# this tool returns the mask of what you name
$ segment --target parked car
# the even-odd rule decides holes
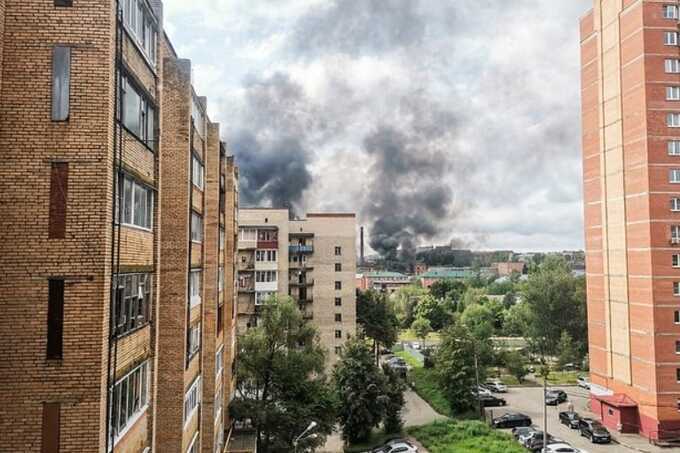
[[[491,395],[480,394],[479,397],[480,403],[482,407],[494,407],[505,406],[507,403],[505,399]]]
[[[598,421],[588,418],[581,418],[579,425],[580,435],[587,438],[593,443],[607,443],[611,442],[611,436],[608,430]]]
[[[567,395],[564,391],[556,389],[546,390],[546,405],[557,405],[567,401]]]
[[[481,396],[492,396],[492,395],[491,391],[483,386],[480,385],[472,390],[473,394],[475,395],[479,394]]]
[[[567,426],[572,429],[579,429],[581,417],[576,412],[570,411],[559,412],[559,419],[561,423]]]
[[[578,377],[577,380],[577,385],[582,388],[588,390],[590,389],[590,383],[587,377]]]
[[[507,391],[507,386],[505,386],[502,382],[498,381],[491,381],[484,384],[485,388],[486,388],[492,392],[497,393],[506,393]]]
[[[413,342],[412,345],[413,349],[418,350],[422,349],[421,348],[421,344],[418,342]]]
[[[583,451],[578,449],[568,444],[564,443],[553,443],[555,444],[550,444],[545,448],[541,448],[541,453],[580,453]]]
[[[521,426],[512,429],[512,434],[515,439],[519,441],[520,437],[523,436],[528,436],[531,432],[536,431],[536,428],[535,428],[531,426]]]
[[[507,413],[503,415],[492,420],[492,427],[500,429],[522,427],[529,427],[532,423],[532,419],[528,416],[523,414],[517,413]]]
[[[529,440],[530,439],[537,433],[541,432],[542,431],[535,429],[533,429],[529,431],[518,436],[518,440],[521,445],[525,446]]]
[[[408,367],[405,361],[399,357],[393,357],[385,362],[391,369],[401,377],[406,378],[408,370]]]
[[[544,433],[541,431],[535,433],[527,440],[524,446],[529,450],[533,452],[540,452],[544,446],[544,441],[543,439]],[[559,440],[548,434],[547,437],[547,441],[548,445],[559,443],[563,443],[563,441]]]
[[[418,449],[410,442],[404,439],[395,439],[391,440],[381,447],[372,450],[372,453],[417,453]]]

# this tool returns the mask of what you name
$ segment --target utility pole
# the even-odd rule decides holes
[[[549,369],[546,363],[542,368],[543,384],[543,428],[544,426],[543,435],[543,449],[545,450],[547,447],[548,438],[547,419],[547,407],[546,400],[547,384],[547,380],[549,373]]]
[[[478,358],[476,346],[475,345],[474,352],[475,377],[476,381],[476,391],[478,410],[478,415],[481,416],[482,414],[481,398],[480,391],[479,373],[478,366]]]

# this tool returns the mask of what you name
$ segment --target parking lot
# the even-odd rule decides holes
[[[589,400],[587,391],[577,387],[569,386],[555,387],[564,390],[568,395],[568,401],[557,406],[547,406],[548,412],[548,432],[552,435],[565,441],[575,447],[591,453],[598,452],[635,452],[646,451],[653,452],[662,450],[649,444],[643,439],[637,436],[631,438],[630,446],[634,442],[635,448],[630,448],[613,442],[605,445],[599,444],[593,444],[588,440],[580,436],[578,430],[573,430],[560,423],[558,417],[559,412],[568,410],[570,401],[573,405],[575,411],[585,417],[592,416],[587,408]],[[534,425],[543,430],[542,388],[510,388],[508,393],[501,395],[509,404],[505,407],[489,409],[493,411],[493,418],[508,412],[519,412],[531,417]]]

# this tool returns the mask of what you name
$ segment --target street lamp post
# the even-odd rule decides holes
[[[317,422],[313,421],[312,421],[306,429],[297,437],[295,439],[293,442],[294,449],[295,453],[297,453],[297,449],[299,441],[305,437],[307,433],[308,433],[313,430],[317,426]]]

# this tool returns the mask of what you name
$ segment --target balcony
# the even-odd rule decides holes
[[[247,260],[244,262],[240,260],[238,263],[238,271],[241,272],[250,272],[255,270],[255,261],[253,260]]]
[[[241,293],[254,293],[255,289],[255,284],[251,281],[249,282],[239,282],[238,287],[238,292]]]
[[[298,298],[298,302],[300,306],[313,303],[313,297],[310,295],[309,295],[305,297],[300,297]]]
[[[257,243],[257,249],[278,249],[278,240],[258,240]]]
[[[289,286],[294,287],[306,287],[313,286],[314,284],[314,279],[307,279],[302,281],[298,280],[293,280],[289,281]]]
[[[314,250],[313,245],[289,245],[289,254],[295,255],[304,254],[308,254],[313,253]]]

